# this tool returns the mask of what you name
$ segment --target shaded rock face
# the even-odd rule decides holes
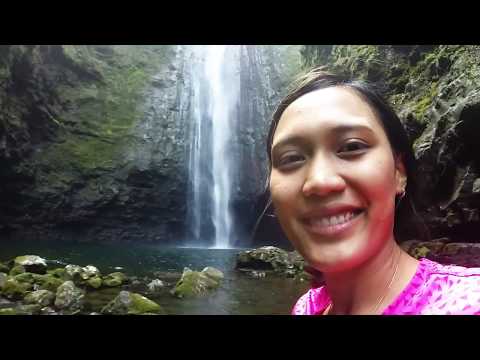
[[[175,106],[178,89],[175,46],[1,46],[0,53],[0,101],[2,108],[0,115],[0,158],[3,168],[0,177],[0,194],[3,200],[0,206],[0,233],[5,237],[55,238],[88,241],[166,241],[176,238],[182,230],[182,220],[186,201],[183,196],[185,176],[183,165],[183,144],[178,137],[184,127],[177,120],[178,112]]]
[[[303,53],[305,61],[310,65],[325,65],[332,71],[376,82],[382,86],[387,97],[398,113],[409,134],[419,166],[418,172],[419,192],[418,202],[420,215],[424,218],[433,238],[447,236],[452,241],[478,241],[477,233],[480,230],[478,180],[480,176],[480,143],[476,140],[480,130],[478,119],[480,115],[480,77],[479,46],[316,46],[304,46]],[[409,238],[416,238],[416,233],[409,233]]]

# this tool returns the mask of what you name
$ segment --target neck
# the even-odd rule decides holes
[[[374,257],[354,268],[342,272],[324,273],[325,283],[332,301],[332,305],[329,314],[369,314],[379,312],[399,294],[411,279],[416,271],[418,261],[411,257],[400,248],[392,237],[377,253]]]

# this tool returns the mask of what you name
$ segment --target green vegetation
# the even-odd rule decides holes
[[[169,61],[173,53],[171,46],[73,46],[63,46],[64,53],[73,64],[92,76],[83,79],[72,86],[64,84],[60,86],[58,92],[69,111],[60,118],[53,119],[62,126],[58,141],[53,144],[34,160],[46,165],[42,168],[48,173],[55,172],[52,166],[58,169],[69,169],[82,172],[98,168],[110,168],[119,161],[119,152],[128,141],[128,135],[141,115],[145,88],[149,83],[150,77]],[[57,173],[57,179],[45,178],[47,182],[56,180],[62,184],[62,180]]]

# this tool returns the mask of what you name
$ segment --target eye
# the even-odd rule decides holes
[[[285,154],[279,158],[277,165],[278,166],[284,169],[288,169],[293,167],[303,162],[305,159],[303,155],[296,153],[287,153]]]
[[[338,152],[339,154],[344,155],[355,155],[363,153],[369,146],[365,143],[357,140],[353,141],[348,142],[339,148]]]

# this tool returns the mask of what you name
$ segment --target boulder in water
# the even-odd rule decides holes
[[[181,278],[177,283],[175,287],[172,292],[173,295],[180,298],[187,297],[192,297],[204,295],[210,291],[216,289],[220,284],[220,280],[216,280],[202,272],[193,271],[189,268],[185,268]]]
[[[23,266],[26,272],[34,273],[39,274],[45,274],[47,270],[47,264],[46,260],[38,256],[34,255],[26,255],[22,256],[19,256],[14,259],[14,266]]]
[[[87,280],[94,277],[98,277],[100,276],[100,272],[95,266],[91,265],[87,265],[81,269],[81,271],[80,275],[83,280]]]
[[[32,292],[25,296],[24,301],[27,304],[38,304],[44,307],[48,306],[54,303],[55,295],[56,294],[51,291],[47,290],[38,290],[33,292]]]
[[[82,309],[84,296],[85,296],[84,291],[76,287],[73,281],[66,281],[61,285],[57,288],[55,303],[55,307],[59,309],[64,309],[74,311]]]
[[[81,267],[77,265],[70,264],[65,267],[65,278],[66,280],[70,280],[74,282],[74,284],[79,284],[83,280],[81,276],[82,272],[82,267]]]
[[[115,315],[134,315],[157,314],[165,314],[164,310],[160,305],[145,297],[139,294],[126,291],[121,291],[117,297],[104,307],[101,311],[102,314]]]
[[[148,283],[147,286],[150,292],[155,292],[160,290],[164,288],[165,286],[165,285],[162,281],[158,279],[155,279]]]
[[[2,289],[8,277],[8,275],[2,272],[0,272],[0,289]]]
[[[19,300],[24,298],[28,291],[32,290],[33,286],[31,283],[25,282],[20,282],[12,277],[6,278],[6,280],[2,289],[2,294],[6,297],[15,300]]]
[[[304,267],[304,259],[295,251],[289,253],[289,252],[279,248],[271,246],[265,246],[257,249],[249,250],[240,252],[237,256],[236,269],[241,270],[273,271],[289,276],[294,276],[302,272]]]
[[[35,284],[38,284],[40,289],[47,290],[54,292],[56,292],[59,286],[63,284],[66,280],[55,277],[53,274],[46,274],[42,275],[35,275],[34,278]]]
[[[8,274],[10,270],[10,268],[7,264],[0,262],[0,272],[6,273]]]
[[[87,281],[86,279],[86,284],[90,287],[95,289],[99,289],[102,285],[102,280],[100,276],[95,276],[91,278],[90,277]]]
[[[223,280],[224,278],[224,274],[219,270],[213,267],[205,267],[201,272],[214,280],[219,281]]]
[[[102,279],[105,286],[112,287],[119,286],[127,282],[128,279],[126,275],[120,272],[116,272],[109,274]]]
[[[21,265],[16,265],[12,267],[8,275],[15,276],[19,274],[25,273],[26,271],[25,267]]]
[[[68,277],[67,272],[65,268],[54,268],[56,269],[48,270],[47,269],[47,274],[59,279],[70,280],[66,278]]]
[[[7,307],[9,308],[4,308],[0,309],[0,315],[19,315],[15,308],[11,307]]]

